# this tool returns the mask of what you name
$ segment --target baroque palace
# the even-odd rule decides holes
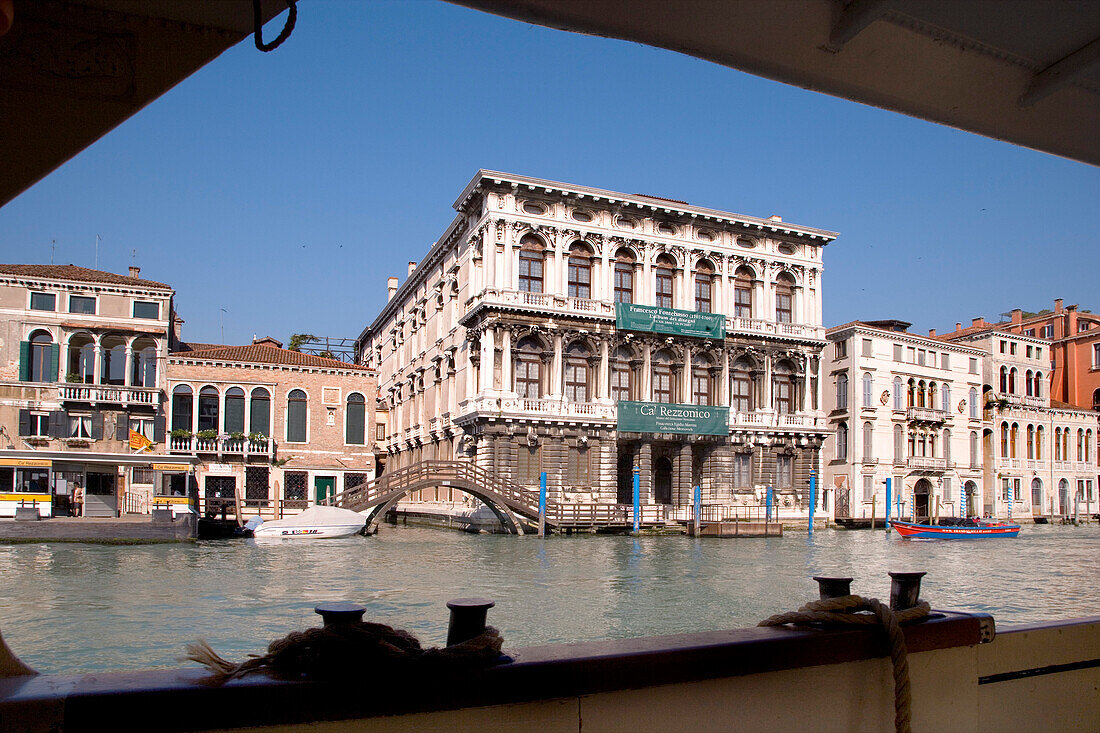
[[[389,416],[387,470],[430,459],[465,459],[521,485],[536,487],[545,471],[550,495],[559,502],[631,503],[636,470],[643,504],[690,507],[694,486],[701,486],[702,502],[719,505],[760,504],[770,486],[778,508],[793,517],[806,510],[811,472],[820,473],[821,448],[829,428],[822,413],[822,252],[836,233],[783,222],[780,217],[753,218],[646,195],[626,194],[489,171],[479,171],[455,201],[456,218],[401,286],[390,277],[388,303],[357,340],[359,362],[378,371],[380,392]]]

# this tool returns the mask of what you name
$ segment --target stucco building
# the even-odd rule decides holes
[[[164,393],[173,290],[166,284],[142,278],[135,266],[125,275],[68,265],[0,265],[0,516],[13,516],[17,504],[34,502],[43,516],[69,513],[72,488],[78,484],[85,489],[85,515],[114,516],[127,511],[149,511],[141,497],[152,494],[165,475],[186,475],[191,463],[189,457],[164,457],[165,431]]]
[[[967,345],[948,343],[908,332],[909,323],[901,321],[870,321],[849,323],[829,329],[825,363],[826,406],[831,432],[825,459],[825,483],[836,491],[834,514],[840,518],[886,517],[886,479],[891,479],[891,515],[897,517],[899,498],[903,516],[923,521],[936,516],[973,516],[981,506],[984,488],[981,443],[983,421],[981,397],[983,352]]]
[[[374,372],[363,366],[285,349],[276,339],[262,338],[243,346],[198,345],[193,350],[185,344],[168,356],[167,390],[170,395],[168,453],[194,460],[199,503],[205,512],[218,514],[224,505],[228,512],[271,517],[292,514],[355,485],[368,481],[375,476],[374,441],[377,384]]]
[[[638,470],[642,503],[667,507],[670,516],[691,504],[693,486],[700,485],[704,503],[729,506],[762,503],[766,486],[774,487],[780,508],[794,514],[805,512],[810,472],[819,469],[820,448],[828,430],[821,407],[821,352],[826,338],[821,324],[822,252],[836,234],[771,218],[749,217],[650,196],[627,194],[481,170],[454,202],[457,217],[402,284],[390,278],[388,302],[356,343],[361,363],[377,368],[382,397],[389,402],[388,470],[426,459],[466,459],[524,486],[535,487],[544,471],[553,499],[580,504],[630,503],[634,468]],[[660,414],[681,416],[662,423]]]

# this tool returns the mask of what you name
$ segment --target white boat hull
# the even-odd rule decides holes
[[[266,527],[262,525],[253,531],[254,538],[259,539],[316,539],[335,538],[351,536],[362,530],[364,524],[349,524],[351,525],[283,527]]]

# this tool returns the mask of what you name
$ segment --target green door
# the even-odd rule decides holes
[[[335,477],[325,477],[319,476],[315,478],[315,489],[316,503],[321,504],[328,498],[335,495],[335,486],[336,482]]]

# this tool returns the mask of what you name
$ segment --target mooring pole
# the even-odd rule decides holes
[[[892,481],[891,477],[887,477],[885,480],[886,489],[885,502],[886,513],[884,522],[886,533],[889,534],[890,528],[891,504],[892,499],[891,497]]]
[[[641,510],[640,493],[640,471],[638,467],[634,467],[633,472],[633,532],[638,534],[640,527],[640,514]]]
[[[539,511],[539,522],[538,535],[540,538],[545,537],[546,517],[547,479],[547,475],[544,470],[540,475]]]
[[[811,470],[809,476],[809,523],[808,534],[812,537],[814,530],[814,521],[816,498],[816,479],[815,472]]]
[[[694,536],[698,537],[700,535],[701,495],[701,487],[697,484],[694,488]]]
[[[773,496],[773,489],[769,484],[766,489],[766,522],[771,520],[772,516]]]

